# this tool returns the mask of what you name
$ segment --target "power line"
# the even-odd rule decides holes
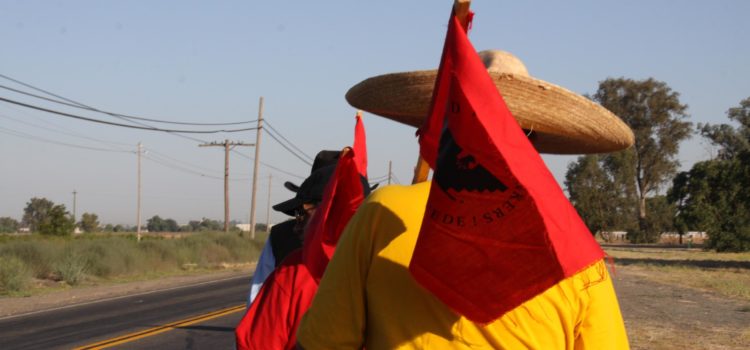
[[[207,178],[219,180],[224,180],[224,177],[214,176],[205,174],[174,164],[161,160],[155,159],[149,156],[145,155],[144,154],[144,158],[163,166],[171,169],[180,171]],[[229,181],[246,181],[251,178],[234,178]]]
[[[269,168],[280,172],[298,179],[303,179],[303,181],[306,177],[295,174],[294,173],[283,170],[269,164],[265,163],[262,161],[260,161],[260,164],[265,166]],[[255,159],[242,153],[236,150],[233,150],[234,153],[239,155],[240,156],[249,160],[253,160]]]
[[[179,122],[133,116],[117,113],[105,111],[85,105],[36,87],[4,75],[0,74],[1,77],[24,86],[67,101],[67,102],[57,100],[41,96],[27,92],[2,85],[0,87],[7,90],[55,103],[61,104],[76,108],[97,112],[117,117],[168,124],[203,126],[239,125],[252,123],[258,120],[256,120],[237,122],[217,123],[206,123],[184,122]]]
[[[310,161],[314,159],[308,155],[303,151],[286,138],[277,130],[274,128],[268,120],[266,120],[266,123],[272,131],[273,131],[280,137],[287,142],[287,143]]]
[[[67,117],[77,119],[98,123],[115,126],[138,129],[144,130],[165,132],[184,133],[193,133],[204,134],[226,132],[228,133],[254,130],[258,129],[254,127],[250,128],[236,129],[208,130],[204,131],[196,130],[187,130],[165,129],[132,125],[110,122],[92,118],[85,117],[67,113],[49,109],[12,100],[0,96],[0,101],[3,101],[21,106]]]
[[[267,134],[288,151],[293,155],[309,166],[312,166],[312,163],[299,155],[284,144],[272,133],[266,129]]]
[[[96,151],[118,153],[135,153],[130,151],[117,150],[111,149],[107,149],[85,146],[79,145],[56,141],[35,136],[21,132],[1,127],[0,128],[1,129],[6,131],[0,131],[0,132],[21,138],[31,139],[43,142],[59,145],[76,148],[91,150]]]
[[[156,156],[165,158],[170,160],[174,162],[180,163],[184,165],[198,169],[202,171],[213,172],[214,170],[199,166],[170,156],[164,153],[158,152],[151,148],[146,148],[147,151]],[[249,176],[249,173],[239,173],[239,175]]]
[[[395,174],[393,174],[391,175],[394,180],[395,183],[400,185],[401,183],[401,181],[397,178]]]
[[[144,127],[138,127],[127,125],[123,125],[121,126],[139,129],[158,131],[162,131],[174,136],[205,144],[208,141],[197,138],[180,134],[181,132],[188,133],[198,133],[198,132],[163,129],[155,128],[149,125],[130,120],[119,115],[112,115],[118,118],[143,126]],[[37,91],[39,91],[54,97],[64,100],[73,104],[93,110],[94,108],[86,105],[33,86],[29,84],[20,81],[1,74],[0,77],[1,77]],[[300,179],[306,178],[287,171],[261,161],[259,163],[264,166],[290,176]],[[254,158],[247,156],[236,150],[231,151],[249,160],[253,160]],[[251,130],[255,130],[258,128],[251,128],[247,129],[236,130],[238,131]]]
[[[89,140],[113,147],[117,149],[122,149],[117,145],[124,146],[129,146],[131,145],[102,140],[71,132],[68,132],[53,128],[43,126],[28,122],[2,114],[0,114],[0,117],[12,120],[16,122],[37,128],[47,130],[66,135],[72,136]]]

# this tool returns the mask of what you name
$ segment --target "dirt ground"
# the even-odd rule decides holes
[[[616,265],[613,278],[621,309],[628,333],[632,349],[647,350],[672,349],[741,350],[750,349],[750,303],[727,299],[705,291],[658,283],[643,277],[645,273],[634,267]]]
[[[652,281],[643,277],[644,273],[635,267],[616,265],[613,275],[615,286],[628,333],[632,349],[642,350],[679,349],[743,350],[750,349],[750,306],[747,302],[726,299],[704,291],[673,286]],[[250,276],[253,268],[245,268],[194,276],[179,276],[149,281],[135,282],[113,285],[76,288],[43,295],[21,298],[0,298],[0,317],[102,299],[167,288],[242,275]]]

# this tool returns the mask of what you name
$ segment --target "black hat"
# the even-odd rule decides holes
[[[305,203],[316,203],[322,201],[323,192],[326,185],[335,170],[336,166],[335,164],[316,169],[307,179],[306,178],[298,188],[295,197],[283,202],[277,204],[273,206],[274,210],[279,211],[291,216],[294,216],[294,211],[301,207]]]
[[[320,168],[330,165],[336,164],[340,156],[341,151],[327,150],[321,150],[316,156],[312,165],[311,174]],[[284,187],[293,192],[298,192],[301,187],[289,181],[284,182]]]
[[[336,164],[332,164],[315,170],[300,186],[295,197],[286,201],[277,204],[273,206],[274,210],[282,212],[290,216],[294,216],[294,211],[299,208],[305,203],[319,203],[322,199],[324,190],[336,168]],[[360,176],[364,194],[366,197],[374,187],[370,187],[365,177]]]

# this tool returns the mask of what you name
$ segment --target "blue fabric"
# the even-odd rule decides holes
[[[275,257],[272,249],[270,240],[267,240],[264,246],[256,266],[255,272],[251,281],[250,291],[247,304],[248,308],[251,304],[256,297],[266,279],[275,268]]]

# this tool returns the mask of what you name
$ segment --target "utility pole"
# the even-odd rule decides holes
[[[387,184],[389,185],[391,184],[392,170],[392,161],[389,161],[388,172],[388,177]]]
[[[268,196],[267,207],[266,228],[266,232],[270,234],[270,224],[271,196],[271,195],[272,174],[269,174],[269,179]]]
[[[255,226],[256,222],[255,215],[255,208],[258,177],[258,173],[260,150],[263,116],[263,98],[261,95],[259,102],[258,122],[256,132],[255,155],[254,162],[252,186],[250,217],[250,231],[251,239],[255,239]]]
[[[140,242],[141,240],[141,165],[142,143],[140,142],[138,143],[137,152],[138,156],[137,157],[137,230],[137,241]]]
[[[236,146],[253,146],[253,144],[247,144],[240,142],[231,142],[228,140],[226,140],[222,143],[215,142],[200,144],[199,147],[221,146],[225,148],[224,181],[224,232],[229,232],[229,187],[228,183],[229,177],[229,151]]]
[[[77,193],[75,189],[74,190],[72,193],[73,195],[73,215],[74,225],[77,221],[76,216],[76,197]]]

